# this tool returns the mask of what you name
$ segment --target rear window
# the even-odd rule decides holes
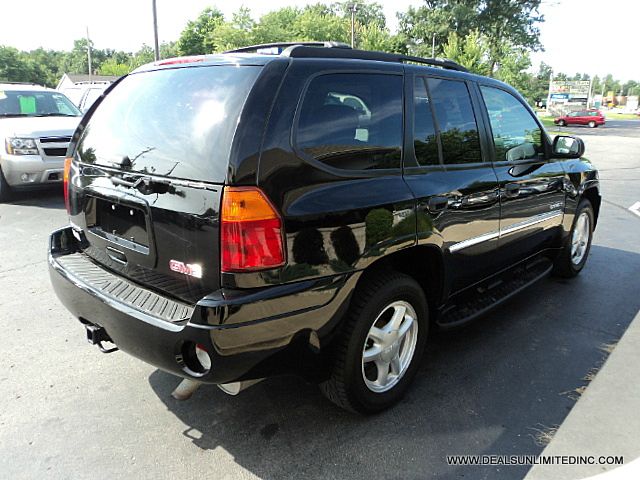
[[[240,112],[247,96],[262,67],[252,66],[208,66],[170,69],[134,74],[126,78],[108,94],[92,116],[77,149],[83,162],[111,166],[129,165],[128,170],[142,173],[216,183],[223,182],[226,177],[230,149]]]
[[[403,112],[402,100],[403,78],[397,75],[354,73],[323,74],[312,80],[305,95],[300,112],[297,134],[297,147],[310,157],[332,167],[349,170],[400,169],[401,160]]]

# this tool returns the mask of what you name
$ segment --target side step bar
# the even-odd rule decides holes
[[[501,278],[492,278],[470,292],[461,294],[459,299],[454,298],[452,302],[443,309],[436,323],[439,327],[446,329],[459,327],[481,316],[491,309],[507,300],[549,274],[553,267],[552,261],[546,257],[541,257],[504,273]]]

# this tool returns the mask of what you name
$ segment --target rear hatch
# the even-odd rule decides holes
[[[231,145],[242,107],[260,71],[258,66],[234,66],[226,65],[187,67],[169,68],[132,74],[120,82],[102,101],[90,118],[78,142],[69,190],[70,222],[84,232],[83,251],[97,262],[118,273],[150,288],[191,303],[219,288],[219,210],[223,186],[227,173]]]

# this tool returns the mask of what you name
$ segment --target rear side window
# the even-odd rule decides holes
[[[443,163],[448,164],[474,163],[482,161],[478,129],[469,92],[465,83],[461,81],[428,78],[428,88],[440,134],[443,154]]]
[[[320,75],[312,80],[306,92],[299,114],[297,130],[295,135],[297,148],[312,158],[333,167],[350,170],[400,169],[403,115],[402,104],[403,78],[398,75],[346,73]]]
[[[207,66],[169,69],[133,74],[123,80],[104,99],[91,117],[78,147],[82,162],[111,166],[131,164],[130,171],[200,181],[220,183],[226,178],[230,150],[241,109],[262,67],[252,66]]]
[[[480,88],[486,105],[490,122],[495,148],[496,161],[511,161],[529,159],[544,158],[544,150],[542,142],[542,132],[537,123],[529,112],[518,99],[506,91],[491,87],[481,86]]]

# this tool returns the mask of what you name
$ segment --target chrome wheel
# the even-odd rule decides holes
[[[590,217],[588,213],[583,211],[576,220],[572,236],[571,251],[571,262],[576,266],[581,263],[586,253],[589,242],[590,232]]]
[[[362,373],[365,384],[372,391],[377,393],[386,392],[395,386],[406,372],[414,356],[418,335],[418,324],[416,312],[410,304],[404,301],[395,301],[383,309],[372,324],[364,343],[362,357]]]

